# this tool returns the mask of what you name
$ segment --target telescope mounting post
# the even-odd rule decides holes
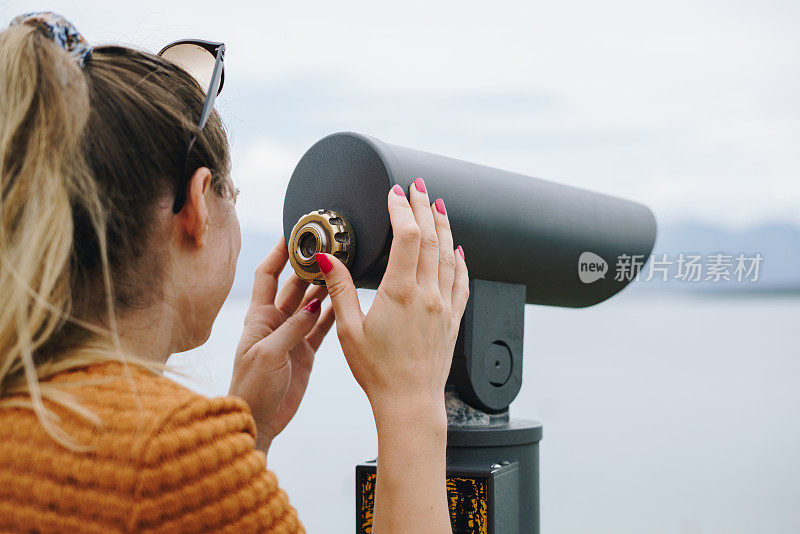
[[[477,279],[472,279],[469,284],[470,296],[462,320],[456,344],[448,383],[454,386],[457,393],[467,404],[483,412],[494,413],[505,411],[519,392],[522,381],[522,360],[524,325],[524,311],[526,287],[520,284],[513,284]]]

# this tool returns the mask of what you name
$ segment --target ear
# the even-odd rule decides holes
[[[205,194],[209,190],[212,176],[210,170],[205,167],[200,167],[194,173],[188,185],[186,201],[182,209],[177,215],[179,225],[185,235],[194,241],[197,247],[204,246],[207,235],[208,211]]]

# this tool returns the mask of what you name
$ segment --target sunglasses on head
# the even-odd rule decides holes
[[[190,140],[185,156],[183,178],[187,175],[191,151],[213,110],[216,96],[221,92],[224,81],[224,67],[223,62],[225,50],[224,43],[212,42],[201,40],[180,40],[169,44],[160,51],[158,55],[181,67],[196,79],[202,88],[206,89],[206,95],[198,124],[198,132],[194,134]],[[173,207],[173,213],[179,213],[186,201],[188,183],[182,183],[178,190]]]

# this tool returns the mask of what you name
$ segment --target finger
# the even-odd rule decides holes
[[[448,217],[443,199],[438,198],[430,208],[432,213],[436,229],[439,245],[439,254],[438,275],[439,287],[442,298],[447,302],[451,302],[452,288],[454,281],[456,260],[453,248],[453,240]]]
[[[326,305],[323,310],[316,324],[311,331],[306,337],[306,339],[314,351],[317,351],[321,343],[329,331],[335,320],[334,310],[332,305]]]
[[[396,185],[388,192],[388,206],[393,236],[387,267],[381,284],[399,282],[407,284],[412,283],[416,286],[416,276],[420,239],[420,231],[405,193],[400,185]]]
[[[465,253],[460,245],[456,250],[455,255],[456,262],[454,282],[452,292],[452,314],[460,320],[464,312],[469,295],[469,282],[468,271],[465,259]]]
[[[252,350],[260,351],[265,350],[271,353],[276,354],[287,353],[293,349],[296,345],[302,341],[305,337],[314,327],[320,314],[321,302],[317,299],[310,302],[306,307],[302,308],[296,312],[285,321],[273,332],[254,345]]]
[[[326,282],[327,290],[331,300],[336,318],[338,331],[342,334],[353,334],[361,332],[363,328],[364,316],[361,310],[355,286],[346,266],[334,256],[322,253],[316,253],[315,258]]]
[[[255,273],[251,303],[255,305],[270,305],[274,303],[275,296],[277,289],[278,279],[288,259],[288,250],[283,237],[281,237],[277,244],[257,266]]]
[[[304,298],[309,282],[299,277],[296,273],[292,272],[284,283],[280,288],[275,299],[275,306],[286,316],[293,314],[297,309],[299,305]]]
[[[309,302],[315,298],[317,298],[323,302],[328,295],[327,287],[325,286],[311,285],[306,292],[304,297],[302,301],[298,306],[298,308],[306,306]]]
[[[438,287],[439,245],[426,187],[422,178],[417,178],[410,189],[410,201],[416,222],[420,229],[420,244],[417,271],[417,280],[419,284],[428,287]]]

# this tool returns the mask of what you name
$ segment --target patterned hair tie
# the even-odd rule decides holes
[[[92,48],[84,37],[80,34],[72,23],[62,16],[52,12],[32,12],[15,17],[10,23],[10,27],[25,24],[31,25],[41,30],[44,34],[72,56],[82,69],[92,53]]]

